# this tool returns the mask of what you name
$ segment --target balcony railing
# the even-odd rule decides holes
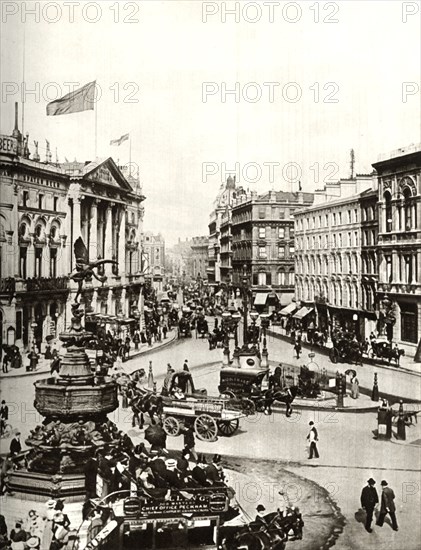
[[[67,290],[68,286],[69,278],[65,276],[61,277],[37,278],[29,278],[24,281],[24,289],[26,285],[26,292],[49,291],[59,291]]]
[[[10,294],[8,293],[14,294],[16,286],[14,278],[8,277],[10,278],[1,278],[0,281],[0,293],[5,293]]]

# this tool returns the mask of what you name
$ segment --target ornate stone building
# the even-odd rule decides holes
[[[372,327],[369,321],[373,320],[373,310],[365,310],[363,297],[361,291],[363,281],[361,260],[362,252],[361,199],[375,185],[371,175],[357,176],[353,179],[343,179],[335,183],[328,184],[324,190],[315,192],[315,205],[295,213],[295,296],[297,301],[316,310],[318,326],[323,329],[337,325],[357,332],[363,337]]]
[[[380,322],[385,324],[386,332],[403,346],[408,354],[414,355],[421,331],[421,144],[400,149],[373,164],[376,171],[379,191],[379,230],[378,247],[379,263],[378,298],[380,310]]]
[[[162,291],[164,282],[165,270],[165,240],[161,234],[155,235],[151,232],[144,232],[143,247],[144,269],[145,277],[150,280],[153,287],[158,291]]]
[[[243,266],[246,265],[254,297],[254,304],[260,306],[280,304],[285,305],[290,303],[294,294],[294,214],[296,210],[312,204],[313,200],[313,194],[300,192],[295,193],[279,191],[271,191],[260,196],[253,192],[236,200],[233,205],[232,212],[232,249],[233,285],[241,286],[241,279],[243,275]]]
[[[41,161],[37,145],[32,156],[29,150],[27,137],[23,138],[16,124],[12,136],[1,136],[0,165],[1,188],[0,211],[1,270],[0,287],[1,340],[25,349],[34,341],[40,348],[49,334],[55,337],[70,323],[70,304],[74,299],[77,285],[68,277],[75,267],[73,244],[78,237],[82,237],[88,249],[90,259],[107,258],[117,260],[118,266],[105,265],[104,271],[108,278],[104,285],[95,280],[83,291],[82,299],[88,312],[102,314],[104,320],[119,316],[123,318],[141,315],[143,282],[141,252],[144,197],[139,182],[133,177],[124,174],[111,158],[83,163],[52,163],[48,145],[45,161]]]
[[[246,191],[241,187],[237,187],[235,177],[229,176],[225,184],[222,185],[214,202],[213,209],[210,215],[209,230],[208,260],[207,275],[209,285],[213,287],[219,287],[222,282],[227,288],[231,283],[231,270],[228,257],[230,255],[224,257],[224,265],[221,272],[221,226],[223,216],[224,218],[224,234],[229,235],[229,228],[226,223],[230,224],[230,220],[226,219],[227,213],[231,210],[233,202],[239,197],[244,195]],[[228,251],[228,243],[224,241],[224,253]]]

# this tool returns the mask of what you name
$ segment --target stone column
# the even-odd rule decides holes
[[[379,221],[380,223],[379,231],[382,233],[386,232],[386,206],[383,202],[380,207],[381,208],[380,217]]]
[[[95,198],[91,205],[90,215],[89,236],[89,257],[91,261],[97,259],[99,250],[97,241],[98,235],[98,202]]]
[[[399,257],[395,249],[392,252],[392,283],[395,283],[399,281]]]
[[[119,235],[118,246],[118,273],[120,277],[126,276],[125,275],[126,268],[125,263],[125,255],[126,249],[125,251],[126,238],[125,234],[126,224],[126,212],[123,210],[121,210],[120,213]]]
[[[73,216],[72,220],[73,234],[73,242],[75,242],[77,238],[82,236],[81,231],[81,196],[73,196]]]
[[[108,292],[107,305],[107,315],[114,315],[114,313],[112,309],[113,303],[113,290],[110,288]]]
[[[121,306],[122,312],[125,317],[129,317],[128,313],[127,309],[128,310],[126,302],[126,287],[123,287],[122,289],[121,296],[120,301],[121,299]]]
[[[26,277],[34,277],[35,275],[35,256],[34,237],[34,233],[30,233],[30,243],[27,248],[26,271]]]
[[[417,282],[417,259],[418,253],[416,252],[414,252],[411,257],[412,267],[412,279],[410,282],[410,284],[416,284]]]
[[[112,259],[113,254],[112,243],[112,203],[109,203],[106,210],[105,225],[104,235],[105,245],[104,251],[105,255],[105,259]],[[108,278],[112,276],[112,264],[105,264],[105,274]]]

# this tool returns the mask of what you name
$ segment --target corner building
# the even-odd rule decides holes
[[[44,163],[36,150],[32,156],[28,147],[28,137],[24,138],[17,127],[17,112],[15,127],[12,136],[1,136],[0,165],[1,194],[0,201],[0,301],[1,343],[16,344],[22,351],[34,344],[42,351],[47,335],[55,338],[70,324],[72,305],[78,286],[68,277],[75,267],[73,243],[82,236],[92,261],[99,258],[114,259],[118,265],[105,264],[103,272],[108,278],[104,285],[94,279],[86,285],[81,298],[87,312],[101,314],[104,321],[115,321],[117,315],[121,318],[140,317],[142,308],[142,289],[144,282],[141,260],[142,230],[144,210],[142,204],[145,198],[138,181],[118,167],[112,158],[90,162],[52,163],[48,148]]]
[[[421,336],[421,144],[417,144],[396,151],[373,164],[377,177],[379,192],[378,212],[379,216],[378,258],[379,262],[378,301],[385,306],[389,313],[386,317],[386,332],[403,347],[408,355],[414,356]]]

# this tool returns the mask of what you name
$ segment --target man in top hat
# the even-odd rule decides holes
[[[213,485],[221,482],[221,466],[220,468],[221,456],[217,454],[213,456],[211,464],[207,466],[206,470],[207,480]]]
[[[365,529],[370,533],[372,532],[371,525],[373,517],[374,508],[378,503],[379,501],[377,492],[374,486],[376,481],[372,478],[367,481],[367,485],[362,489],[361,498],[361,506],[366,512],[366,516]]]
[[[15,436],[11,441],[10,446],[10,456],[13,457],[19,454],[22,450],[22,448],[20,440],[20,432],[17,432]]]
[[[264,505],[260,504],[259,504],[256,509],[257,513],[255,518],[255,522],[261,529],[269,526],[264,516],[265,509]]]
[[[198,459],[197,465],[193,468],[192,473],[192,479],[200,486],[210,486],[209,482],[207,481],[207,477],[206,473],[207,463],[204,455],[200,455]]]
[[[385,516],[389,513],[392,523],[392,527],[394,531],[398,531],[398,527],[395,513],[396,509],[394,502],[395,495],[392,489],[388,487],[387,481],[383,480],[381,482],[382,489],[381,504],[380,513],[376,525],[383,526]]]

